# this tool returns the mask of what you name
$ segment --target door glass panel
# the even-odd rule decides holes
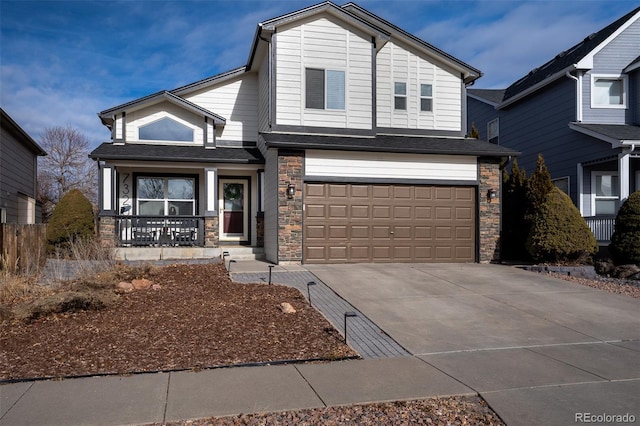
[[[241,235],[244,234],[244,185],[241,183],[224,183],[223,186],[224,215],[223,220],[223,229],[224,233],[229,234]]]
[[[619,189],[618,180],[618,176],[610,175],[596,175],[596,196],[611,196],[615,197],[618,196],[618,187]]]

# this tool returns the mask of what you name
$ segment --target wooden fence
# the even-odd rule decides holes
[[[14,273],[25,272],[31,272],[44,265],[46,261],[46,224],[0,224],[0,269],[6,269],[10,272]]]

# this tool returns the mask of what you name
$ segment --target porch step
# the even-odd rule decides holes
[[[229,246],[220,246],[220,250],[221,254],[225,252],[230,253],[226,260],[263,260],[265,257],[264,248],[260,247]]]

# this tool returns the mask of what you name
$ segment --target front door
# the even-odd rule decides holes
[[[249,233],[249,227],[248,180],[242,179],[222,178],[219,180],[220,208],[220,223],[219,236],[220,241],[235,242],[244,242],[248,241]]]

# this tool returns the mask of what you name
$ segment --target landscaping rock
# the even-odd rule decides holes
[[[150,280],[144,278],[142,279],[135,279],[131,282],[133,286],[133,288],[137,290],[142,289],[147,289],[151,288],[154,283]]]
[[[286,302],[284,302],[279,305],[279,308],[283,313],[288,314],[295,313],[297,312],[293,307],[292,305]]]
[[[124,281],[120,282],[116,285],[117,289],[127,292],[133,291],[134,288],[132,283],[126,282],[127,281]]]
[[[627,279],[638,279],[634,277],[638,277],[640,272],[640,267],[634,264],[629,264],[627,265],[621,265],[615,268],[613,273],[614,277],[618,278]]]
[[[158,284],[153,284],[152,287],[153,290],[160,290],[161,288],[162,287]]]

